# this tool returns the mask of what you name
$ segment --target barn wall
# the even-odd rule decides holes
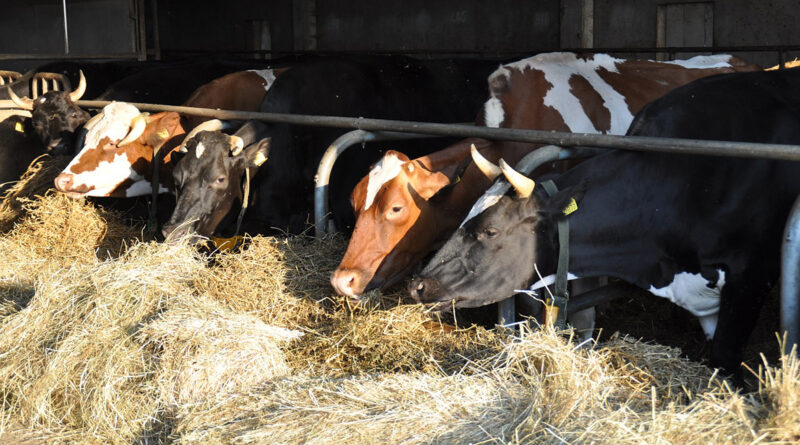
[[[475,1],[471,2],[460,0],[410,0],[387,2],[379,2],[372,0],[352,0],[347,2],[316,2],[318,47],[326,50],[347,49],[352,50],[413,49],[493,51],[521,51],[554,48],[559,45],[559,0],[520,1],[516,0]]]
[[[795,31],[800,20],[800,0],[768,0],[756,2],[748,0],[718,0],[712,2],[713,18],[713,45],[718,46],[794,45],[800,44],[800,35]],[[658,6],[662,5],[699,2],[684,2],[672,0],[594,0],[595,4],[594,47],[656,47],[656,19]],[[776,53],[736,53],[747,60],[767,66],[777,63]]]

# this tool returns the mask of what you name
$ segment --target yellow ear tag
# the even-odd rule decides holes
[[[23,123],[21,122],[16,122],[15,127],[16,128],[14,128],[16,132],[23,133],[25,132]]]
[[[230,238],[226,238],[210,237],[210,238],[217,250],[225,252],[230,252],[242,243],[243,237],[238,235]]]
[[[569,215],[574,212],[578,209],[577,203],[574,198],[571,198],[569,203],[568,204],[563,210],[563,214],[565,215]]]
[[[261,166],[267,159],[267,158],[263,153],[259,151],[256,155],[254,161],[253,161],[255,166]]]
[[[455,184],[456,184],[460,182],[461,181],[461,177],[459,176],[457,176],[456,180],[452,183]]]
[[[157,136],[161,139],[167,139],[169,136],[169,131],[166,129],[161,129],[157,134]]]

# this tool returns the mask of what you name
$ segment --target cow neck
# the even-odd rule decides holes
[[[555,291],[552,295],[551,299],[546,304],[549,306],[556,306],[558,309],[556,322],[556,326],[562,329],[566,327],[567,305],[569,296],[567,290],[569,259],[569,219],[565,217],[558,220],[557,226],[559,246],[555,285]],[[552,179],[541,183],[545,191],[549,197],[552,197],[559,191]]]

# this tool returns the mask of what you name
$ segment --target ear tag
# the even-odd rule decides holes
[[[255,166],[261,166],[267,159],[267,158],[263,153],[259,151],[256,155],[254,160],[253,162]]]
[[[169,132],[166,128],[162,129],[157,133],[157,136],[161,139],[167,139],[169,136]]]
[[[456,184],[460,182],[461,181],[461,177],[460,176],[456,176],[458,177],[453,182],[453,184]]]
[[[577,203],[574,198],[571,198],[569,203],[568,204],[563,210],[563,214],[565,215],[569,215],[574,212],[578,209]]]
[[[16,132],[23,133],[25,132],[23,123],[18,121],[16,123],[14,128]]]

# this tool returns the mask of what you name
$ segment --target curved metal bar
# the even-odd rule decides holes
[[[786,224],[784,232],[784,238],[781,256],[781,330],[786,336],[784,347],[784,354],[789,354],[795,345],[800,349],[800,279],[799,275],[800,267],[800,195],[795,202]]]
[[[330,175],[335,162],[342,153],[350,147],[356,144],[374,141],[382,141],[426,138],[436,137],[430,135],[409,133],[389,132],[380,131],[374,132],[359,130],[355,130],[344,134],[338,138],[328,147],[320,161],[315,178],[314,204],[315,220],[315,236],[320,237],[326,234],[329,215],[328,198]]]
[[[555,161],[587,157],[607,151],[603,150],[588,148],[565,148],[553,145],[548,145],[536,149],[522,158],[515,166],[516,170],[527,175],[533,172],[537,168],[546,163]],[[497,314],[498,320],[498,325],[505,326],[515,323],[515,317],[516,313],[514,296],[498,302]]]

